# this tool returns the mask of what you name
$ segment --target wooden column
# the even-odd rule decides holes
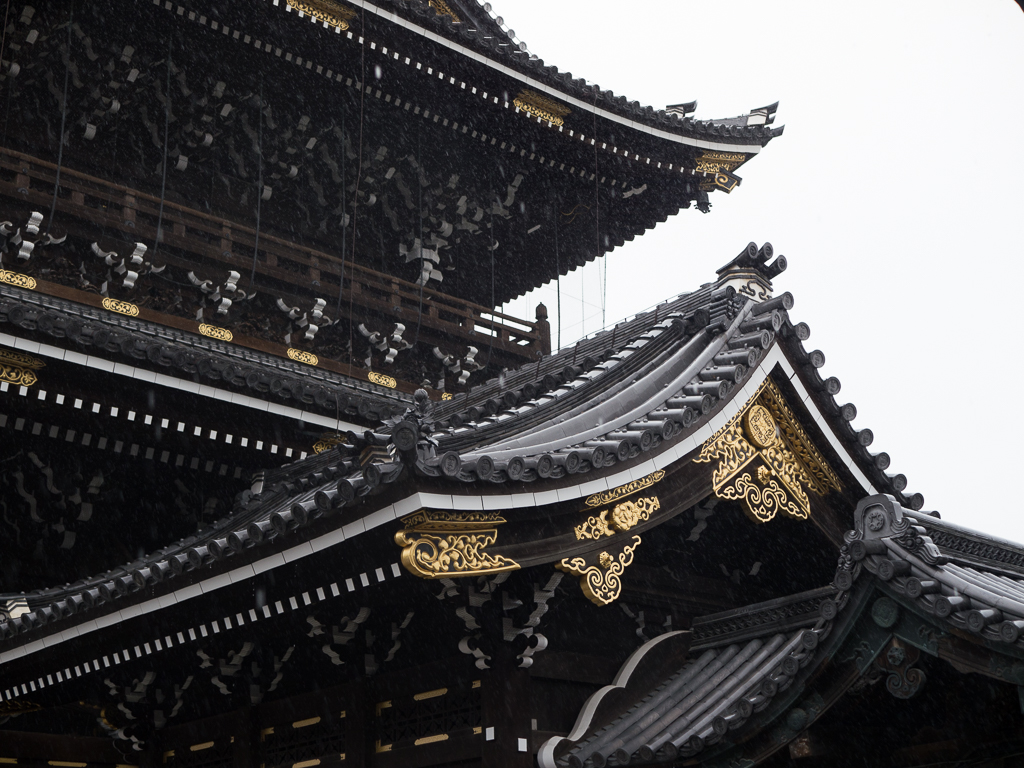
[[[256,713],[250,706],[243,706],[238,712],[238,724],[235,730],[235,739],[233,753],[233,767],[238,768],[247,768],[260,765],[262,761],[262,757],[260,737],[260,723]]]
[[[483,735],[484,739],[481,752],[482,764],[488,768],[533,768],[534,760],[530,745],[531,732],[530,677],[526,670],[518,668],[519,661],[509,645],[501,643],[491,662],[491,671],[483,677],[481,695]]]

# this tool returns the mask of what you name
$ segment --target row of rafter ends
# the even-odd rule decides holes
[[[857,407],[852,403],[841,404],[836,398],[841,389],[841,381],[835,377],[822,378],[818,371],[825,364],[825,354],[819,350],[808,352],[803,343],[810,337],[810,328],[805,322],[794,324],[787,318],[779,334],[796,365],[800,367],[804,382],[808,385],[815,402],[825,416],[830,417],[830,423],[848,451],[854,458],[878,491],[893,494],[903,504],[916,511],[924,507],[924,496],[920,493],[906,493],[908,480],[904,474],[889,474],[885,471],[890,467],[891,461],[889,454],[884,452],[873,453],[868,450],[874,439],[873,431],[867,428],[858,430],[851,423],[857,416]]]
[[[356,414],[365,419],[387,418],[404,410],[403,396],[396,391],[386,395],[363,391],[342,377],[325,375],[322,371],[290,370],[279,365],[269,356],[248,355],[246,359],[233,359],[221,349],[189,339],[169,339],[153,330],[121,328],[119,323],[80,318],[58,307],[45,308],[28,303],[21,297],[4,297],[0,301],[0,322],[8,322],[25,331],[40,331],[54,338],[66,338],[78,346],[98,349],[107,355],[123,357],[134,365],[145,360],[156,369],[172,367],[189,376],[197,375],[212,381],[220,381],[237,388],[317,407],[325,414]],[[310,378],[320,379],[310,383]]]
[[[671,393],[659,406],[638,419],[595,438],[556,451],[518,456],[498,462],[475,450],[466,460],[455,450],[421,462],[421,469],[428,474],[442,474],[466,482],[480,480],[496,483],[557,478],[612,466],[628,461],[680,438],[705,423],[719,402],[728,398],[733,389],[743,384],[773,341],[775,329],[781,327],[782,317],[778,310],[770,309],[762,315],[755,317],[740,325],[739,332],[713,360],[679,391]],[[561,410],[559,401],[577,395],[588,397],[604,385],[604,377],[611,376],[626,357],[612,355],[606,363],[597,363],[593,369],[571,368],[572,378],[545,397],[530,401],[512,411],[505,431],[516,432],[516,425],[529,411],[548,405],[547,411]],[[703,314],[700,321],[709,325],[691,328],[680,318],[669,317],[660,330],[662,335],[676,323],[684,333],[680,342],[713,327],[721,318],[711,321]],[[633,339],[627,347],[637,344],[644,339]],[[642,354],[645,346],[640,346],[637,353]]]
[[[783,132],[783,127],[773,128],[767,124],[741,126],[733,124],[731,120],[698,120],[661,109],[657,110],[589,83],[583,78],[573,78],[570,72],[559,72],[557,67],[545,64],[542,59],[525,54],[516,48],[469,26],[466,22],[455,22],[450,17],[436,14],[427,4],[411,0],[390,0],[392,4],[413,14],[437,30],[443,30],[491,58],[502,57],[505,63],[511,63],[526,74],[543,78],[552,86],[572,96],[597,104],[632,120],[638,120],[682,135],[721,138],[763,145]],[[778,107],[774,104],[757,111],[764,111],[769,119]]]
[[[29,595],[29,603],[38,615],[23,618],[13,626],[0,625],[0,635],[16,634],[48,622],[114,600],[189,571],[205,568],[250,548],[293,533],[321,517],[337,514],[341,509],[359,503],[375,489],[398,479],[405,465],[401,457],[392,455],[390,460],[362,465],[358,459],[363,449],[374,446],[387,449],[393,446],[391,435],[368,432],[364,436],[350,435],[351,443],[256,477],[252,490],[240,497],[232,514],[206,530],[126,566],[80,583]],[[681,434],[706,416],[717,396],[723,398],[752,370],[761,352],[750,348],[750,366],[728,365],[731,380],[713,378],[701,379],[702,390],[695,395],[680,393],[685,398],[700,401],[697,409],[688,405],[672,410],[672,417],[660,421],[660,434],[648,428],[606,441],[615,448],[615,455],[600,446],[583,449],[588,458],[570,466],[573,473],[593,470],[595,457],[601,467],[627,460]],[[460,475],[461,469],[459,455],[448,452],[427,469],[428,474]],[[520,480],[539,476],[530,458],[508,463],[523,470]],[[763,349],[771,344],[771,331],[751,334]],[[494,479],[509,478],[509,465],[493,471]],[[550,456],[551,467],[565,473],[565,464]],[[547,458],[536,459],[541,473],[545,472]],[[779,316],[768,314],[776,328],[782,320]],[[483,467],[477,460],[473,471],[478,477]],[[581,457],[581,451],[569,451],[564,455]],[[690,416],[688,428],[681,426]],[[716,396],[704,391],[714,389]]]
[[[883,581],[892,592],[910,601],[925,613],[936,617],[954,628],[971,633],[988,642],[1013,646],[1019,652],[1024,646],[1024,578],[1017,578],[955,562],[953,553],[934,555],[942,550],[928,546],[934,544],[925,527],[914,523],[909,526],[909,534],[877,539],[854,539],[849,545],[852,560]]]
[[[467,422],[475,421],[483,415],[493,415],[503,408],[513,407],[523,400],[530,400],[545,389],[555,389],[571,376],[575,379],[576,369],[590,370],[612,355],[621,351],[636,339],[648,332],[671,315],[690,316],[698,309],[712,301],[712,290],[707,288],[691,293],[683,294],[654,308],[597,333],[536,362],[527,364],[475,387],[436,408],[435,417],[439,423],[447,421],[458,427]]]
[[[823,626],[768,634],[742,642],[706,649],[627,712],[559,759],[557,763],[568,768],[602,768],[610,766],[656,763],[691,757],[726,738],[754,715],[768,707],[778,694],[787,690],[799,674],[815,657],[815,651],[830,629],[830,624],[822,622]]]

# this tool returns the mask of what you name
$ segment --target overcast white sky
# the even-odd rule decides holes
[[[857,404],[856,426],[875,432],[873,451],[884,450],[893,457],[890,471],[907,474],[910,492],[924,493],[926,509],[937,509],[948,520],[1024,543],[1024,505],[1017,496],[1024,481],[1024,406],[1018,393],[1024,373],[1024,330],[1019,309],[1024,288],[1024,12],[1011,0],[960,2],[754,2],[494,0],[495,10],[536,55],[575,75],[655,107],[698,99],[698,118],[730,117],[779,100],[777,122],[787,131],[738,172],[745,181],[732,195],[714,192],[710,215],[687,210],[608,256],[607,321],[612,322],[709,280],[750,241],[770,241],[791,265],[774,283],[797,297],[792,317],[811,326],[809,347],[823,350],[828,360],[821,374],[838,376],[844,385],[838,400]],[[562,345],[601,327],[600,266],[592,265],[562,280]],[[541,299],[554,311],[554,289],[546,287],[505,307],[515,316],[530,317]],[[587,298],[585,325],[581,324],[581,295]]]

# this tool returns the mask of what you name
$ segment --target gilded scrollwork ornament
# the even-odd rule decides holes
[[[625,569],[632,564],[635,551],[641,542],[641,537],[635,534],[629,543],[624,545],[618,554],[613,554],[607,550],[582,556],[563,559],[555,565],[557,569],[579,577],[581,590],[590,601],[599,606],[606,605],[616,600],[620,595],[623,587],[622,578]]]
[[[497,526],[507,522],[496,513],[478,512],[431,512],[424,510],[402,519],[406,527],[395,534],[395,542],[402,547],[401,562],[410,573],[424,579],[436,579],[484,575],[520,569],[514,560],[486,551],[497,542]]]
[[[719,498],[741,501],[746,512],[757,522],[768,522],[781,513],[797,519],[807,519],[811,511],[809,491],[821,497],[841,487],[839,479],[809,438],[771,379],[766,380],[742,410],[704,444],[695,462],[702,463],[718,462],[712,474],[713,489]]]
[[[628,531],[638,523],[649,519],[651,514],[660,509],[660,503],[657,497],[642,497],[635,500],[627,500],[617,505],[610,510],[605,510],[597,515],[589,517],[587,521],[574,529],[577,540],[590,539],[598,539],[605,536],[611,536],[616,533]]]
[[[564,119],[572,112],[568,107],[542,94],[527,89],[520,92],[513,100],[514,106],[530,116],[544,120],[556,126],[564,125]]]
[[[46,366],[42,361],[32,356],[17,350],[0,349],[0,381],[26,387],[32,386],[38,381],[37,370]]]
[[[626,484],[617,487],[611,490],[591,495],[586,499],[585,504],[590,507],[602,506],[625,496],[650,487],[664,478],[665,474],[664,470],[658,470],[650,474]]]
[[[350,23],[355,15],[355,11],[332,0],[287,0],[287,6],[310,16],[325,24],[343,31],[349,29]]]
[[[0,269],[0,282],[5,283],[30,290],[34,290],[37,285],[37,281],[33,277],[16,272]]]

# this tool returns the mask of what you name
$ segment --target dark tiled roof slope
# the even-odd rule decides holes
[[[920,508],[923,497],[903,494],[905,478],[885,475],[878,457],[866,452],[864,434],[848,425],[856,408],[835,401],[839,381],[816,376],[824,355],[803,349],[808,330],[787,317],[794,301],[788,293],[757,303],[737,293],[733,287],[716,284],[687,295],[587,340],[585,365],[567,365],[554,377],[543,364],[526,366],[466,400],[435,408],[421,391],[411,407],[364,434],[349,433],[349,443],[257,476],[250,491],[239,497],[231,514],[208,528],[127,565],[78,582],[24,596],[33,612],[16,623],[0,621],[0,635],[5,637],[117,600],[181,574],[221,567],[224,558],[252,559],[270,542],[301,541],[313,520],[335,516],[346,522],[373,512],[377,493],[400,479],[420,476],[425,486],[444,488],[448,484],[483,495],[494,492],[493,486],[524,483],[539,489],[577,483],[658,454],[692,435],[733,399],[774,343],[782,344],[846,450],[875,485],[909,507]],[[743,253],[755,262],[772,251],[751,245]],[[18,595],[0,595],[0,600],[22,598]],[[555,367],[570,353],[564,350]]]
[[[763,113],[765,122],[759,125],[754,119],[748,124],[746,116],[719,120],[700,120],[644,105],[623,95],[588,84],[584,78],[576,78],[526,51],[498,26],[480,3],[473,0],[458,3],[461,9],[471,10],[464,20],[456,21],[421,0],[386,0],[382,5],[415,24],[449,39],[522,74],[539,80],[565,94],[585,101],[626,119],[675,134],[701,140],[743,145],[763,146],[783,132],[783,127],[770,127],[778,104],[752,111]]]

